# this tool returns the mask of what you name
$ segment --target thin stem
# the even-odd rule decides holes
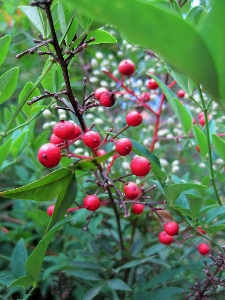
[[[202,92],[200,87],[198,87],[198,93],[199,93],[202,106],[204,114],[205,124],[206,135],[208,150],[209,163],[209,167],[210,177],[212,184],[217,200],[218,204],[222,206],[222,203],[219,196],[215,181],[213,166],[212,155],[211,151],[210,136],[209,126],[208,117],[208,110],[206,107],[205,101],[203,97]]]

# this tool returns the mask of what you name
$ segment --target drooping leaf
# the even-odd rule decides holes
[[[0,38],[0,50],[1,54],[0,59],[0,66],[2,65],[5,60],[6,57],[8,52],[9,47],[11,40],[11,36],[7,35]]]
[[[193,194],[185,193],[186,197],[187,197],[190,209],[192,215],[192,219],[195,220],[197,219],[199,213],[202,206],[203,200],[202,198]]]
[[[45,201],[51,200],[55,197],[60,194],[60,193],[68,184],[69,180],[70,182],[72,171],[66,168],[62,168],[53,172],[34,182],[29,184],[22,187],[7,191],[0,192],[0,196],[7,198],[20,199],[28,200]]]
[[[28,275],[24,275],[13,281],[9,284],[6,286],[11,287],[16,286],[23,287],[24,289],[30,286],[34,286],[35,284],[34,280]]]
[[[47,230],[48,231],[58,222],[65,216],[67,209],[71,207],[71,206],[74,202],[76,198],[77,192],[77,184],[75,176],[74,177],[72,172],[71,174],[70,181],[68,179],[68,183],[67,186],[65,185],[63,190],[60,193],[56,201],[53,214]]]
[[[1,104],[8,99],[9,99],[14,92],[16,87],[19,73],[19,68],[12,68],[1,76],[0,79],[0,104]]]
[[[208,152],[207,141],[206,136],[204,134],[197,126],[193,125],[193,129],[195,137],[197,141],[197,145],[199,146],[200,150],[200,154],[204,157],[206,156]]]
[[[56,232],[59,228],[60,227],[67,222],[71,221],[74,218],[69,218],[64,220],[63,220],[58,223],[53,227],[51,229],[40,241],[34,250],[28,258],[25,265],[26,270],[27,274],[28,275],[33,279],[36,284],[37,284],[39,276],[43,262],[44,257],[50,242]]]
[[[19,104],[23,103],[25,98],[27,102],[28,101],[32,99],[32,98],[40,95],[40,90],[39,92],[38,88],[34,88],[34,84],[32,82],[28,82],[24,87],[19,96]],[[37,102],[31,105],[29,105],[27,104],[23,105],[22,110],[26,115],[26,116],[30,118],[32,115],[32,113],[37,106],[38,106],[40,102]]]
[[[108,287],[112,289],[117,290],[132,291],[130,287],[123,281],[122,280],[117,278],[118,279],[112,279],[107,282]]]
[[[101,285],[95,286],[87,291],[85,295],[84,296],[83,300],[90,300],[92,299],[99,294],[99,293],[102,289],[104,285],[102,283]]]
[[[92,15],[97,20],[106,23],[110,23],[119,28],[128,42],[153,50],[159,55],[173,68],[190,77],[195,83],[203,85],[208,93],[218,100],[224,98],[225,93],[219,95],[218,91],[217,78],[218,75],[210,52],[205,42],[195,26],[191,23],[185,20],[179,16],[167,10],[162,9],[149,2],[134,0],[117,0],[113,1],[99,0],[93,1],[87,0],[85,1],[77,1],[71,2],[71,6],[87,15]],[[157,30],[161,27],[163,19],[163,30]],[[220,22],[216,21],[219,27]],[[138,19],[138,23],[133,21]],[[214,33],[218,31],[213,30]]]
[[[225,142],[218,136],[214,134],[212,134],[212,137],[213,145],[216,151],[221,158],[225,161]]]
[[[12,142],[12,138],[8,139],[0,148],[0,170],[2,169],[3,165],[4,162],[8,155],[10,151],[10,146]]]

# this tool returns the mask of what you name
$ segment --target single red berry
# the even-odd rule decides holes
[[[204,230],[199,226],[197,228],[198,232],[203,233],[201,234],[206,234],[206,231]],[[200,235],[199,233],[198,235]]]
[[[63,120],[61,120],[61,121],[55,124],[53,128],[53,133],[58,137],[65,140],[65,139],[69,139],[74,133],[76,129],[75,125],[71,122]]]
[[[133,158],[130,164],[130,167],[133,174],[137,176],[143,176],[147,175],[150,171],[151,169],[151,165],[148,159],[142,156],[138,156],[138,157]]]
[[[75,130],[73,134],[73,135],[70,136],[69,140],[71,140],[75,139],[79,136],[81,135],[82,131],[80,127],[76,124],[74,124],[75,128]]]
[[[124,187],[124,192],[127,198],[131,200],[134,200],[136,198],[140,195],[140,191],[138,185],[134,182],[128,182],[128,184],[125,184]]]
[[[141,96],[140,97],[140,101],[145,101],[143,102],[150,101],[150,94],[146,92],[142,92]]]
[[[55,205],[50,205],[47,209],[47,214],[50,216],[52,216],[54,211]]]
[[[196,150],[199,152],[200,152],[200,148],[197,144],[196,146]]]
[[[134,214],[141,214],[142,213],[144,209],[144,205],[139,203],[136,203],[132,205],[132,209],[131,209]]]
[[[94,94],[95,99],[100,100],[100,98],[102,94],[103,93],[108,92],[110,91],[106,88],[104,87],[100,87],[96,89],[95,92],[95,96]]]
[[[168,235],[165,231],[163,231],[159,233],[158,238],[160,242],[161,243],[167,245],[171,244],[174,240],[173,236]]]
[[[132,150],[132,142],[127,138],[123,138],[119,139],[116,143],[116,150],[120,155],[125,156],[129,154]]]
[[[53,133],[50,137],[50,142],[54,144],[59,144],[64,143],[64,139],[62,139],[58,137]]]
[[[94,195],[89,195],[85,197],[83,203],[84,206],[87,210],[94,211],[98,209],[100,205],[100,201],[98,197]]]
[[[48,168],[50,168],[54,167],[58,165],[61,159],[61,152],[57,145],[56,145],[52,143],[47,143],[43,145],[42,145],[39,150],[38,153],[38,159],[42,165]]]
[[[135,70],[135,64],[129,59],[124,59],[126,60],[122,60],[119,64],[118,67],[118,71],[119,71],[121,75],[128,76],[130,76],[134,74]]]
[[[202,119],[200,118],[204,117],[204,112],[200,112],[198,115],[198,119]]]
[[[150,89],[154,90],[158,88],[158,84],[154,79],[150,79],[147,84],[147,87]]]
[[[209,253],[210,251],[210,246],[209,248],[208,244],[202,243],[198,245],[198,250],[201,255],[205,255]]]
[[[177,96],[180,98],[184,98],[185,94],[185,91],[181,89],[180,88],[177,92]]]
[[[126,116],[126,121],[129,126],[133,126],[134,127],[139,126],[142,122],[142,116],[140,112],[136,111],[130,111]]]
[[[102,156],[106,154],[107,153],[104,149],[100,149],[98,150],[97,151],[97,156]]]
[[[102,106],[106,107],[110,107],[114,105],[116,98],[114,93],[110,92],[103,92],[101,95],[99,100]]]
[[[205,120],[203,116],[202,118],[199,119],[199,124],[202,126],[206,125],[205,124]]]
[[[84,144],[90,148],[95,148],[99,146],[101,142],[101,138],[99,134],[99,133],[93,131],[89,131],[85,133],[83,137]]]
[[[178,234],[179,230],[179,226],[177,222],[171,221],[169,222],[167,222],[164,226],[164,230],[168,235],[173,236]]]

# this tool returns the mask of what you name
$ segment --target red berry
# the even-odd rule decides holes
[[[204,117],[204,112],[200,112],[198,115],[198,119],[202,119],[200,118]]]
[[[197,144],[196,146],[196,150],[199,152],[200,152],[200,148]]]
[[[51,205],[47,208],[47,212],[49,216],[52,216],[54,211],[55,205]]]
[[[116,143],[116,150],[120,155],[125,156],[129,154],[132,150],[132,142],[127,138],[123,138],[119,139]]]
[[[100,201],[98,197],[94,195],[89,195],[85,197],[83,203],[84,206],[87,210],[94,211],[98,209],[100,205]]]
[[[109,92],[107,88],[103,87],[100,87],[96,89],[95,92],[95,96],[94,94],[95,99],[100,100],[100,95],[101,97],[102,93]]]
[[[52,143],[48,143],[41,146],[38,152],[38,159],[42,165],[48,168],[50,168],[54,167],[58,165],[61,159],[61,152],[57,145],[56,145]]]
[[[73,135],[70,136],[69,140],[71,140],[76,139],[80,134],[81,136],[82,131],[80,127],[76,124],[74,124],[75,128],[75,130],[73,134]]]
[[[130,111],[126,116],[126,121],[129,126],[133,126],[134,127],[139,126],[142,122],[142,114],[141,116],[140,112],[136,111]]]
[[[140,192],[138,185],[134,182],[128,182],[128,184],[125,184],[124,187],[124,192],[127,198],[131,200],[133,200],[139,196]]]
[[[202,118],[199,119],[199,124],[202,126],[206,125],[205,124],[205,120],[203,116]]]
[[[103,92],[101,95],[99,100],[102,106],[106,107],[110,107],[114,105],[116,98],[114,93],[110,92]]]
[[[125,59],[120,62],[118,66],[118,70],[120,73],[121,74],[125,76],[130,76],[134,74],[135,70],[135,64],[129,59]]]
[[[144,205],[139,203],[136,203],[132,205],[132,212],[135,214],[141,214],[142,213],[144,209]]]
[[[180,98],[183,98],[185,95],[185,91],[181,89],[180,88],[177,92],[177,96]]]
[[[59,144],[64,143],[64,140],[58,137],[53,133],[50,137],[50,142],[54,144]]]
[[[137,176],[144,176],[148,174],[151,169],[151,165],[148,159],[142,156],[138,156],[138,157],[133,158],[130,164],[130,167],[133,174]]]
[[[107,153],[104,149],[100,149],[98,150],[97,151],[97,156],[102,156],[106,154]]]
[[[85,133],[83,137],[84,144],[90,148],[95,148],[99,146],[101,142],[101,138],[99,134],[96,132],[93,131],[89,131]]]
[[[179,230],[179,226],[177,222],[171,221],[169,222],[167,222],[164,226],[164,230],[168,235],[173,236],[178,234]]]
[[[204,126],[205,125],[205,121],[204,112],[200,112],[198,115],[198,121],[201,126]],[[209,113],[207,117],[209,121],[211,118],[210,114]]]
[[[150,79],[148,82],[147,87],[150,89],[154,90],[158,88],[158,84],[154,79]]]
[[[167,245],[171,244],[174,240],[173,236],[168,235],[165,231],[163,231],[159,233],[158,238],[161,243]]]
[[[140,97],[140,101],[145,101],[143,102],[147,101],[150,101],[150,94],[146,92],[143,92]]]
[[[201,255],[205,255],[209,253],[210,249],[210,248],[207,244],[203,243],[202,243],[198,245],[198,250]]]
[[[197,226],[197,229],[200,233],[205,234],[206,234],[206,231],[204,230],[199,226],[198,228]],[[200,235],[199,233],[198,235]]]
[[[74,133],[76,129],[75,125],[71,122],[63,120],[61,120],[61,121],[55,124],[53,128],[53,133],[58,137],[65,140],[65,139],[69,139]]]

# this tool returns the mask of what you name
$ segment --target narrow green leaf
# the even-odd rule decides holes
[[[225,207],[221,206],[219,206],[214,208],[213,208],[207,211],[207,212],[204,219],[207,224],[212,222],[213,220],[217,218],[221,215],[225,214]]]
[[[68,185],[68,181],[70,181],[71,177],[71,172],[68,168],[63,168],[53,172],[34,182],[29,184],[22,187],[7,191],[0,192],[0,196],[7,198],[20,199],[28,200],[45,201],[50,200],[59,195],[62,190]]]
[[[196,6],[189,10],[189,11],[186,17],[186,20],[193,23],[194,25],[198,25],[199,22],[201,18],[206,12],[204,7],[202,6]]]
[[[102,289],[104,285],[105,284],[101,284],[101,285],[96,286],[88,290],[83,299],[84,300],[90,300],[94,298],[95,296],[99,294],[99,293]]]
[[[8,155],[10,150],[10,146],[12,142],[12,138],[8,139],[0,148],[0,170],[2,169],[3,165],[4,162]]]
[[[186,197],[187,197],[190,209],[192,215],[192,219],[195,220],[196,220],[200,211],[202,206],[203,200],[202,198],[197,196],[193,194],[185,193]]]
[[[35,286],[35,283],[33,279],[28,275],[24,275],[10,283],[9,285],[8,283],[8,287],[19,286],[25,289],[26,288],[30,286]]]
[[[224,86],[225,78],[225,30],[222,30],[222,28],[225,28],[225,17],[224,19],[225,11],[225,1],[211,0],[210,3],[210,8],[208,12],[202,17],[198,28],[201,35],[205,43],[210,51],[211,56],[214,62],[214,65],[216,68],[218,84],[219,97],[219,101],[223,108],[225,107],[225,101],[224,103],[225,93],[225,84]]]
[[[94,41],[88,44],[94,44],[111,43],[117,43],[117,41],[115,37],[114,37],[109,33],[101,29],[97,29],[97,30],[90,32],[87,36],[86,40],[90,39],[91,37],[95,37],[95,41]]]
[[[88,15],[92,15],[98,21],[115,25],[122,33],[127,41],[133,44],[137,44],[143,47],[153,50],[167,62],[171,67],[188,76],[195,82],[202,85],[215,99],[219,98],[217,79],[217,74],[211,54],[205,42],[194,25],[175,14],[166,10],[160,8],[154,5],[150,2],[135,0],[115,0],[110,2],[103,0],[86,0],[84,1],[74,1],[70,3],[71,7]],[[163,19],[163,30],[157,30],[162,26],[161,22]],[[133,21],[138,19],[138,23]],[[212,48],[215,43],[211,43]],[[219,30],[213,30],[214,33]],[[220,41],[224,41],[223,37]]]
[[[213,145],[216,151],[221,158],[225,161],[225,143],[221,138],[214,134],[212,134],[212,137]]]
[[[19,68],[12,68],[1,76],[0,79],[0,104],[1,104],[8,99],[9,99],[14,92],[16,87],[19,73]]]
[[[169,67],[168,70],[168,71],[177,83],[185,92],[189,94],[189,88],[188,81],[188,77],[185,75],[173,70],[171,71]]]
[[[128,291],[132,291],[130,287],[123,281],[120,279],[112,279],[107,282],[108,287],[114,290],[121,290]]]
[[[206,136],[204,134],[197,126],[193,125],[193,129],[195,137],[197,141],[197,145],[199,146],[200,150],[200,154],[204,157],[206,156],[208,152],[207,141]]]
[[[76,198],[77,192],[77,184],[76,179],[73,175],[73,173],[72,172],[70,178],[68,177],[67,185],[65,184],[64,188],[60,193],[58,196],[55,206],[53,215],[49,224],[47,230],[48,231],[58,222],[65,216],[67,209],[71,207],[71,206],[74,202]]]
[[[22,238],[17,242],[15,249],[14,247],[14,249],[12,254],[11,265],[13,276],[16,278],[18,278],[25,275],[26,273],[25,267],[25,263],[27,259],[28,256],[24,241]]]
[[[25,99],[28,101],[32,99],[32,98],[40,95],[40,92],[38,88],[35,88],[33,83],[32,82],[28,82],[24,87],[19,96],[19,101],[18,99],[19,104],[23,103]],[[32,114],[32,113],[36,107],[40,105],[40,102],[37,102],[30,105],[27,104],[23,105],[22,110],[25,114],[27,117],[31,118]]]
[[[192,118],[191,116],[184,105],[182,105],[180,101],[177,99],[175,99],[175,103],[176,103],[179,114],[179,119],[183,128],[185,134],[187,135],[189,132],[192,126]]]
[[[172,184],[165,187],[164,188],[164,193],[165,191],[167,201],[171,204],[169,205],[173,205],[175,201],[182,192],[189,190],[194,189],[202,191],[204,191],[207,187],[205,186],[193,183],[179,183],[177,184]]]
[[[22,132],[13,142],[10,149],[10,152],[13,156],[15,160],[17,158],[19,153],[22,148],[23,150],[24,144],[24,143],[26,136],[29,131],[24,131],[26,132]]]
[[[11,36],[7,35],[0,38],[0,49],[1,53],[0,60],[0,65],[2,65],[5,60],[6,57],[9,49],[9,47],[11,40]]]
[[[88,270],[88,271],[80,269],[81,270],[70,271],[69,269],[67,272],[68,274],[78,278],[81,278],[85,280],[92,281],[97,281],[101,280],[101,277],[96,272]]]
[[[26,271],[29,276],[33,279],[36,284],[38,283],[38,280],[41,269],[43,262],[44,257],[50,242],[57,230],[64,224],[74,219],[75,218],[69,218],[64,220],[63,220],[56,224],[40,241],[34,250],[28,258],[25,265]]]
[[[40,11],[37,7],[27,6],[19,6],[19,7],[26,15],[30,21],[43,36],[45,37],[45,28],[44,21],[42,15]]]

